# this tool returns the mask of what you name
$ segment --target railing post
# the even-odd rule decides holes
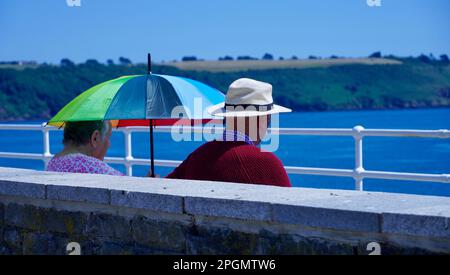
[[[45,170],[47,169],[47,165],[51,157],[50,148],[49,130],[46,126],[45,128],[45,124],[43,124],[41,125],[41,129],[43,136],[43,156],[42,154],[44,164],[44,168]]]
[[[125,161],[126,175],[131,176],[132,176],[132,164],[129,162],[133,160],[132,151],[131,131],[129,129],[125,128],[123,132],[124,133],[125,153]]]
[[[363,134],[362,132],[365,128],[359,125],[353,128],[353,137],[355,141],[355,165],[354,172],[355,186],[355,190],[359,191],[363,191],[363,179],[362,172],[364,172],[363,163],[363,143],[362,145]]]

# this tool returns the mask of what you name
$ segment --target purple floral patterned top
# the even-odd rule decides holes
[[[110,166],[104,162],[93,157],[88,156],[80,153],[72,153],[64,156],[58,157],[53,157],[49,162],[47,167],[47,171],[61,172],[82,173],[101,174],[123,176],[122,173],[114,169]]]

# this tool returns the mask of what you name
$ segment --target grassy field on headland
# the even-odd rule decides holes
[[[229,84],[237,78],[246,77],[268,82],[273,85],[273,94],[276,102],[297,111],[310,111],[411,108],[450,106],[450,63],[436,60],[423,60],[416,58],[361,58],[357,59],[339,58],[335,59],[292,60],[252,60],[172,62],[153,65],[153,73],[176,75],[188,77],[207,83],[225,93]],[[123,75],[146,73],[146,64],[128,65],[106,65],[91,61],[86,63],[76,64],[66,63],[61,65],[13,66],[0,65],[0,120],[25,119],[45,119],[50,117],[77,95],[95,84]]]
[[[326,59],[278,60],[253,60],[209,61],[195,61],[173,62],[164,63],[166,64],[164,65],[173,66],[181,70],[203,71],[214,72],[232,72],[252,70],[288,69],[322,68],[326,67],[348,65],[378,65],[399,64],[403,63],[398,60],[383,58],[337,58],[335,59]]]

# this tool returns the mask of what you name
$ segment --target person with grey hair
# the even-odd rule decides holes
[[[64,129],[64,133],[63,142],[64,146],[63,150],[55,155],[49,162],[47,166],[47,171],[63,172],[82,173],[117,175],[124,175],[111,167],[103,161],[110,144],[110,139],[112,132],[112,126],[110,121],[78,121],[76,122],[67,122]]]

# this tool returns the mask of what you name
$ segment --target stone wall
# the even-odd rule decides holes
[[[450,198],[353,191],[273,187],[230,183],[123,177],[96,175],[53,173],[20,169],[0,168],[0,254],[67,254],[67,245],[72,242],[80,243],[81,254],[316,254],[369,254],[368,244],[374,242],[379,244],[382,254],[450,254]]]

